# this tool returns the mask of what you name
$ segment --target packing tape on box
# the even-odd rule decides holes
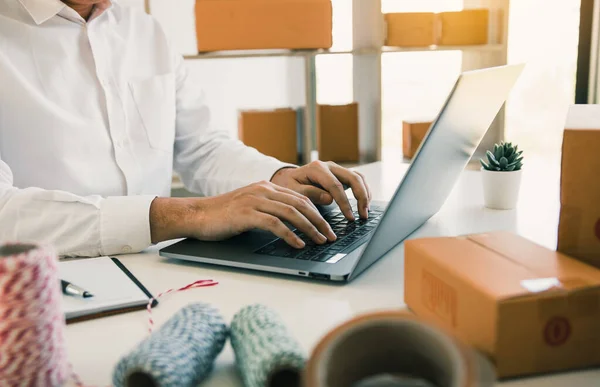
[[[70,366],[68,362],[64,331],[65,324],[61,304],[61,297],[58,274],[58,258],[54,250],[48,247],[25,244],[7,244],[0,246],[0,386],[44,386],[51,387],[63,385],[70,376]]]
[[[223,318],[217,309],[207,304],[197,303],[184,307],[156,331],[120,360],[114,370],[113,377],[113,382],[116,387],[126,386],[131,387],[143,386],[164,387],[195,387],[209,375],[213,367],[214,361],[223,349],[228,335],[228,329]]]
[[[357,317],[341,325],[325,336],[315,348],[307,364],[303,378],[303,386],[308,387],[408,387],[491,387],[495,385],[496,379],[494,368],[486,358],[440,330],[424,322],[407,312],[395,311],[373,313]]]
[[[244,382],[245,387],[291,387],[298,386],[301,380],[301,374],[306,361],[306,357],[299,344],[289,332],[278,314],[264,305],[251,305],[240,310],[234,317],[231,324],[231,343],[235,354],[236,362]]]

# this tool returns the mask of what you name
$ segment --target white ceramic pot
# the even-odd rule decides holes
[[[506,210],[515,208],[518,200],[521,183],[522,170],[507,172],[489,171],[482,168],[482,175],[484,199],[485,206],[492,209]]]

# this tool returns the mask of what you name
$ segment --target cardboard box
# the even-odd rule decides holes
[[[357,103],[345,105],[319,105],[317,109],[317,147],[319,154],[319,159],[324,161],[345,162],[355,162],[359,161],[359,143],[358,122],[359,116]]]
[[[262,49],[324,49],[332,47],[332,7],[331,0],[197,0],[195,6],[198,52],[226,50]]]
[[[479,45],[488,43],[489,25],[489,9],[469,9],[456,12],[443,12],[439,14],[441,25],[441,34],[438,45]]]
[[[412,159],[416,153],[421,143],[428,131],[432,123],[431,121],[403,121],[403,155],[407,158]]]
[[[558,235],[558,250],[600,268],[600,181],[598,177],[600,172],[600,159],[598,155],[600,148],[600,105],[575,105],[570,107],[565,127],[562,150],[560,201],[561,205]]]
[[[545,248],[512,233],[499,232],[458,237],[413,239],[405,242],[405,302],[417,315],[448,330],[492,359],[501,378],[572,369],[600,365],[600,270],[557,252]]]
[[[387,34],[385,42],[385,46],[408,47],[414,47],[435,45],[437,42],[438,30],[437,17],[435,13],[418,13],[390,13],[384,15],[387,27]]]
[[[297,110],[285,108],[286,109],[264,110],[252,110],[239,112],[239,124],[238,131],[239,139],[245,144],[256,149],[263,154],[274,157],[284,162],[291,163],[298,163],[297,130]]]

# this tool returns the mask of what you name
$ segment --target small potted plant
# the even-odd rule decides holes
[[[523,160],[522,151],[518,151],[518,146],[511,143],[502,142],[499,144],[495,144],[493,151],[489,150],[486,152],[487,160],[481,159],[484,197],[485,206],[494,209],[512,209],[516,207],[520,189]]]

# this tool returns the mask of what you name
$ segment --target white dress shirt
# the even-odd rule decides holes
[[[0,240],[52,243],[62,256],[97,256],[140,251],[150,245],[149,207],[155,196],[169,196],[173,169],[180,175],[188,190],[207,196],[223,193],[259,180],[268,180],[284,164],[228,138],[224,132],[210,126],[210,114],[197,85],[190,82],[181,56],[174,53],[161,27],[152,17],[137,10],[121,6],[114,0],[97,9],[87,22],[78,14],[59,0],[0,0]]]

